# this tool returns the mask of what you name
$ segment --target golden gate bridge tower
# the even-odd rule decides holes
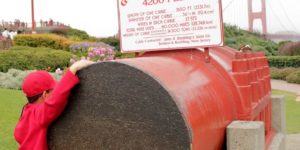
[[[298,40],[300,39],[300,35],[296,33],[296,34],[275,33],[268,33],[267,28],[267,17],[266,12],[267,14],[266,7],[266,0],[260,0],[261,4],[261,10],[259,11],[254,12],[253,9],[253,0],[247,0],[248,2],[248,30],[251,32],[255,31],[254,30],[254,21],[256,20],[260,20],[262,29],[262,35],[268,39],[273,39],[273,40],[277,39],[286,40]],[[298,30],[297,29],[289,17],[284,9],[285,8],[282,8],[286,17],[291,25],[293,26],[294,30]],[[274,10],[270,7],[272,6],[268,6],[274,15],[276,15]],[[283,25],[283,23],[278,20],[282,27],[287,30]],[[276,18],[278,19],[278,17]]]
[[[261,11],[259,12],[253,12],[253,0],[248,0],[248,15],[249,31],[252,32],[253,32],[253,27],[254,29],[253,24],[254,20],[257,19],[261,20],[262,26],[262,34],[265,35],[267,34],[267,29],[266,12],[266,0],[260,0],[261,2]]]

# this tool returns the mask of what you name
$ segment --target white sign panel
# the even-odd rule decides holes
[[[121,51],[126,52],[151,51],[160,50],[179,49],[183,48],[202,47],[223,46],[223,29],[221,0],[118,0],[119,25],[121,42]]]

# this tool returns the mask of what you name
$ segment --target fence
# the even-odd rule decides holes
[[[8,28],[7,29],[16,31],[17,30],[25,32],[27,32],[31,31],[32,25],[32,23],[23,22],[17,19],[16,20],[12,22],[13,21],[4,21],[0,22],[0,31],[4,30],[4,28]],[[60,27],[66,27],[66,25],[65,24],[60,22],[56,22],[51,19],[49,21],[41,20],[37,22],[35,22],[35,27],[38,28],[43,28]]]

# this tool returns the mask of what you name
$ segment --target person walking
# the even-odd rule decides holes
[[[3,38],[2,41],[4,50],[5,49],[9,49],[11,41],[10,39],[10,35],[8,30],[6,29],[8,28],[4,28],[4,31],[2,33]]]
[[[17,34],[17,31],[12,31],[12,29],[9,33],[9,36],[12,41]]]
[[[2,32],[2,36],[6,38],[9,38],[9,32],[6,27],[5,29],[4,27],[4,31]]]

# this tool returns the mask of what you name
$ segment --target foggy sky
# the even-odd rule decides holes
[[[40,19],[47,20],[51,18],[55,21],[59,21],[72,26],[73,27],[87,31],[91,35],[100,37],[107,36],[111,36],[117,33],[118,29],[117,4],[117,0],[35,0],[35,20],[39,21]],[[273,33],[279,31],[285,31],[287,30],[300,32],[300,18],[297,14],[297,9],[299,7],[300,1],[298,0],[267,0],[267,16],[268,32]],[[14,19],[19,19],[26,22],[31,22],[31,0],[1,0],[0,15],[0,20],[10,21],[14,21]],[[236,24],[244,29],[248,29],[247,0],[222,0],[224,12],[223,13],[223,19],[225,23]],[[260,10],[260,0],[253,0],[255,10]],[[256,30],[260,30],[261,28],[260,24],[256,22],[255,25]],[[232,1],[231,5],[226,9],[224,8]]]

